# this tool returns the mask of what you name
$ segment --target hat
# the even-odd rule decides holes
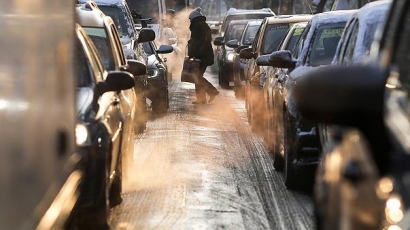
[[[204,15],[201,13],[201,11],[202,9],[199,7],[195,8],[189,15],[189,19],[192,20],[195,18],[202,16]]]

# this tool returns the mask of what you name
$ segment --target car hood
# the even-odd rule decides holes
[[[93,100],[94,96],[94,92],[93,89],[85,87],[81,87],[83,88],[77,88],[77,101],[76,105],[77,113],[77,117],[79,118],[83,117],[86,112],[89,111],[89,110],[92,105]]]

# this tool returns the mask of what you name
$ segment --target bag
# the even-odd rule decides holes
[[[183,67],[181,75],[181,82],[185,82],[196,83],[199,75],[200,69],[200,60],[187,57],[185,57],[183,65]]]

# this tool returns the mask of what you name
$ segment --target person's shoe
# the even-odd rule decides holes
[[[217,93],[210,95],[210,97],[208,103],[210,103],[214,100],[217,95],[219,95],[219,91],[217,91]]]
[[[192,104],[205,104],[208,102],[204,101],[198,101],[200,100],[196,101],[193,101]]]

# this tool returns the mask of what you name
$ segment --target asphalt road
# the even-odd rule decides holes
[[[235,98],[233,90],[219,89],[216,76],[207,71],[206,76],[221,92],[213,103],[204,105],[192,105],[195,98],[194,84],[182,83],[176,78],[170,85],[170,110],[166,116],[151,118],[144,133],[133,138],[133,145],[127,148],[123,159],[124,170],[123,203],[111,210],[110,227],[116,230],[153,229],[284,229],[315,229],[314,211],[311,196],[307,193],[292,191],[285,189],[283,174],[274,170],[271,157],[264,146],[262,137],[255,135],[247,122],[244,101]]]

